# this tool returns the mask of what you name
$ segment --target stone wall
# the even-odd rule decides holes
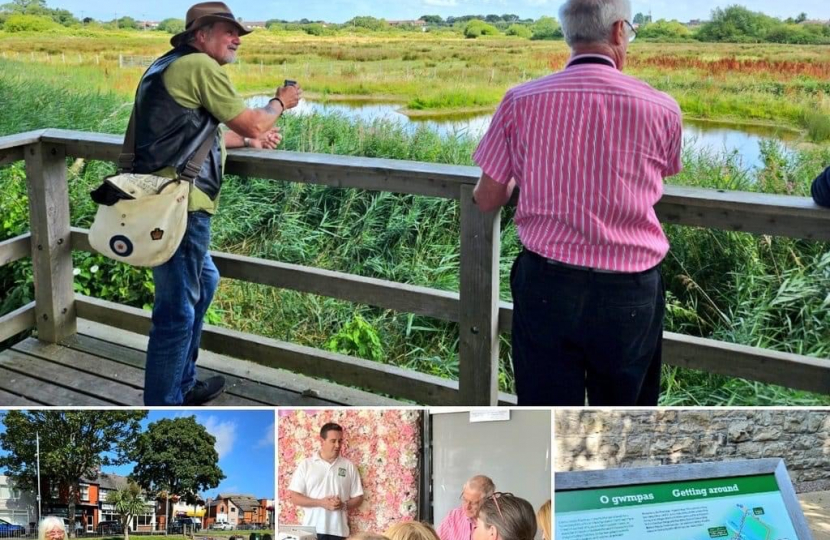
[[[830,479],[830,411],[788,410],[782,411],[718,410],[602,411],[555,411],[556,471],[590,470],[611,468],[656,466],[666,464],[691,463],[777,457],[783,458],[794,482]]]

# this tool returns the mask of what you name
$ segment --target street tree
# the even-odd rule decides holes
[[[171,419],[163,419],[149,425],[146,431],[140,435],[129,455],[131,460],[136,464],[130,477],[149,493],[157,494],[178,495],[190,503],[194,500],[199,491],[216,488],[225,476],[218,464],[218,454],[215,448],[216,440],[201,424],[197,423],[194,416]],[[165,510],[165,523],[170,523]]]
[[[69,522],[74,524],[75,506],[80,494],[79,483],[82,477],[95,478],[101,466],[121,465],[127,462],[127,452],[137,438],[140,428],[139,422],[148,415],[146,411],[9,411],[1,418],[6,430],[0,436],[0,448],[7,453],[0,457],[0,469],[13,480],[20,490],[37,491],[37,476],[36,433],[40,438],[40,475],[51,482],[50,486],[57,486],[59,493],[67,493],[68,514]],[[75,534],[71,527],[69,534]]]
[[[113,505],[115,510],[119,515],[121,519],[122,529],[125,536],[125,540],[129,540],[129,527],[134,516],[144,513],[147,505],[142,493],[140,486],[133,481],[129,481],[127,485],[116,491],[107,494],[106,502]]]

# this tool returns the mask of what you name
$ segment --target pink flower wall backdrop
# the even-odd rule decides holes
[[[418,484],[419,479],[420,417],[419,411],[405,410],[353,410],[289,411],[281,410],[279,414],[278,433],[279,473],[278,487],[279,497],[278,522],[284,524],[301,523],[303,509],[288,502],[288,485],[295,469],[301,461],[319,451],[319,430],[326,422],[336,422],[344,428],[344,445],[341,455],[354,463],[359,469],[364,491],[364,501],[357,511],[350,512],[350,528],[352,532],[363,531],[383,532],[393,523],[417,518]]]

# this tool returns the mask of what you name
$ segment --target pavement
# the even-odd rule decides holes
[[[811,530],[813,534],[813,540],[830,540],[830,490],[826,491],[818,491],[798,494],[798,498]]]

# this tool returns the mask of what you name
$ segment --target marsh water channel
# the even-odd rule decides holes
[[[345,118],[370,124],[376,121],[390,121],[412,130],[423,128],[434,130],[444,136],[469,136],[477,139],[482,136],[489,126],[492,115],[482,113],[449,116],[411,117],[402,113],[404,105],[398,103],[362,101],[319,101],[303,99],[297,107],[287,113],[299,115],[338,115]],[[730,124],[686,119],[684,123],[684,145],[715,154],[732,153],[737,155],[743,167],[763,167],[760,141],[772,139],[786,143],[796,141],[799,137],[798,132],[789,129],[765,126]],[[271,96],[256,96],[249,99],[251,106],[263,106]]]

